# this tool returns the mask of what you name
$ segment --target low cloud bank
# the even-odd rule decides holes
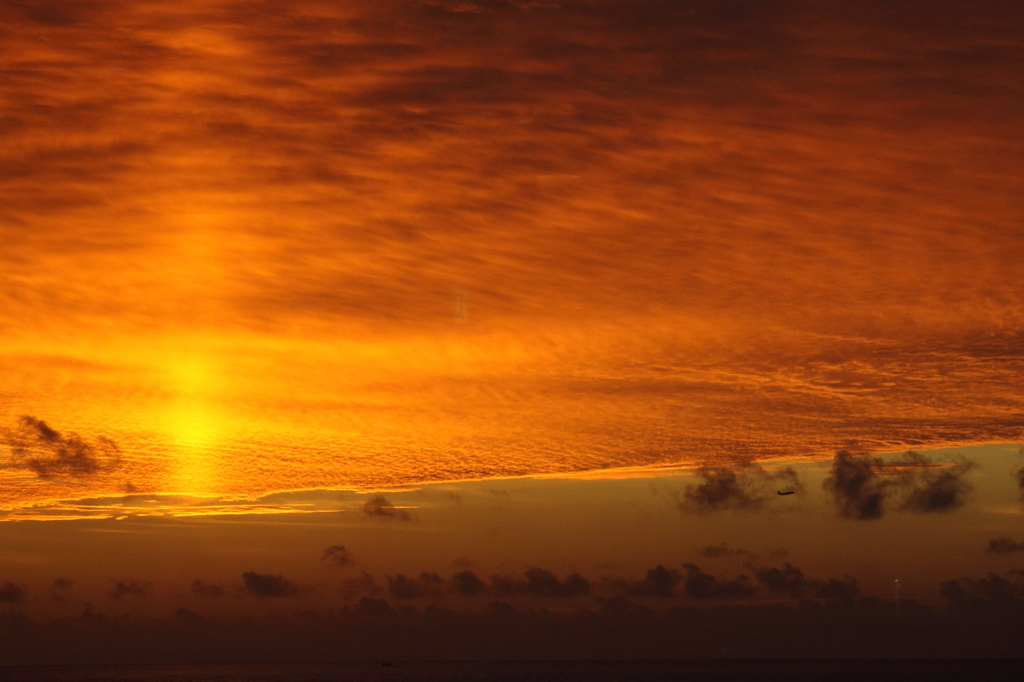
[[[665,660],[731,658],[762,659],[850,659],[1019,658],[1024,631],[1024,578],[1017,572],[947,581],[941,585],[945,604],[938,608],[903,599],[899,605],[871,597],[821,602],[805,598],[784,603],[735,602],[702,608],[674,606],[658,612],[625,596],[600,597],[570,609],[521,608],[497,599],[481,610],[455,610],[432,604],[421,609],[407,604],[394,606],[383,598],[363,597],[354,605],[333,611],[312,611],[261,618],[210,617],[192,608],[180,607],[165,619],[110,617],[90,605],[80,616],[39,623],[21,613],[19,605],[0,610],[0,659],[10,665],[277,662],[281,661],[452,660],[622,660],[654,659]],[[790,566],[762,574],[765,582],[793,594],[813,588]],[[688,567],[680,573],[680,587],[699,571]]]

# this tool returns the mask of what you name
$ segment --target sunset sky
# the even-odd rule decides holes
[[[365,597],[414,606],[592,608],[616,596],[647,606],[893,597],[897,577],[906,598],[941,605],[945,580],[980,589],[999,576],[1017,601],[1024,597],[1024,136],[1024,4],[1010,0],[917,3],[708,0],[344,0],[300,2],[134,1],[0,2],[0,610],[42,620],[96,612],[169,619],[182,607],[199,618],[341,609]]]

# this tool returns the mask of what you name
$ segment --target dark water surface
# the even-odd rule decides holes
[[[1010,660],[894,661],[572,661],[536,662],[421,662],[263,665],[134,666],[0,667],[0,678],[7,682],[63,682],[80,680],[84,682],[314,682],[344,681],[349,682],[511,682],[515,681],[540,682],[567,680],[586,682],[613,682],[687,680],[717,682],[757,680],[827,680],[834,682],[861,680],[873,682],[971,680],[1024,680],[1024,659]]]

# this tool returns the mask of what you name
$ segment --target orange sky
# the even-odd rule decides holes
[[[494,599],[559,608],[626,596],[643,604],[827,602],[825,586],[888,599],[894,577],[903,577],[907,597],[938,605],[941,582],[987,573],[1023,600],[1024,291],[1023,85],[1024,12],[1016,1],[932,2],[926,12],[888,2],[585,0],[418,0],[274,2],[0,2],[0,620],[20,609],[40,618],[105,612],[162,617],[180,607],[211,616],[345,607],[370,596],[422,607],[431,600],[479,607]],[[808,579],[799,589],[776,590],[771,571],[789,565]],[[670,596],[643,575],[658,565],[677,578]],[[458,571],[472,571],[485,587],[461,593]],[[536,589],[529,570],[551,571],[558,578]]]
[[[45,480],[15,456],[0,469],[5,509],[127,490],[250,497],[277,490],[382,486],[663,463],[829,456],[852,444],[866,451],[1021,439],[1021,356],[1021,184],[1019,11],[999,2],[928,13],[794,3],[729,6],[603,2],[158,3],[4,4],[0,186],[0,413],[10,441],[22,414],[43,420],[63,435],[113,439],[120,454],[87,474],[56,471]]]

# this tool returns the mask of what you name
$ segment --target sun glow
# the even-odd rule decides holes
[[[193,493],[208,492],[215,488],[217,476],[216,448],[223,440],[222,428],[223,420],[214,398],[218,382],[213,364],[209,358],[201,355],[185,355],[167,363],[167,381],[172,396],[164,413],[164,428],[175,448],[175,463],[170,481],[176,490]]]

